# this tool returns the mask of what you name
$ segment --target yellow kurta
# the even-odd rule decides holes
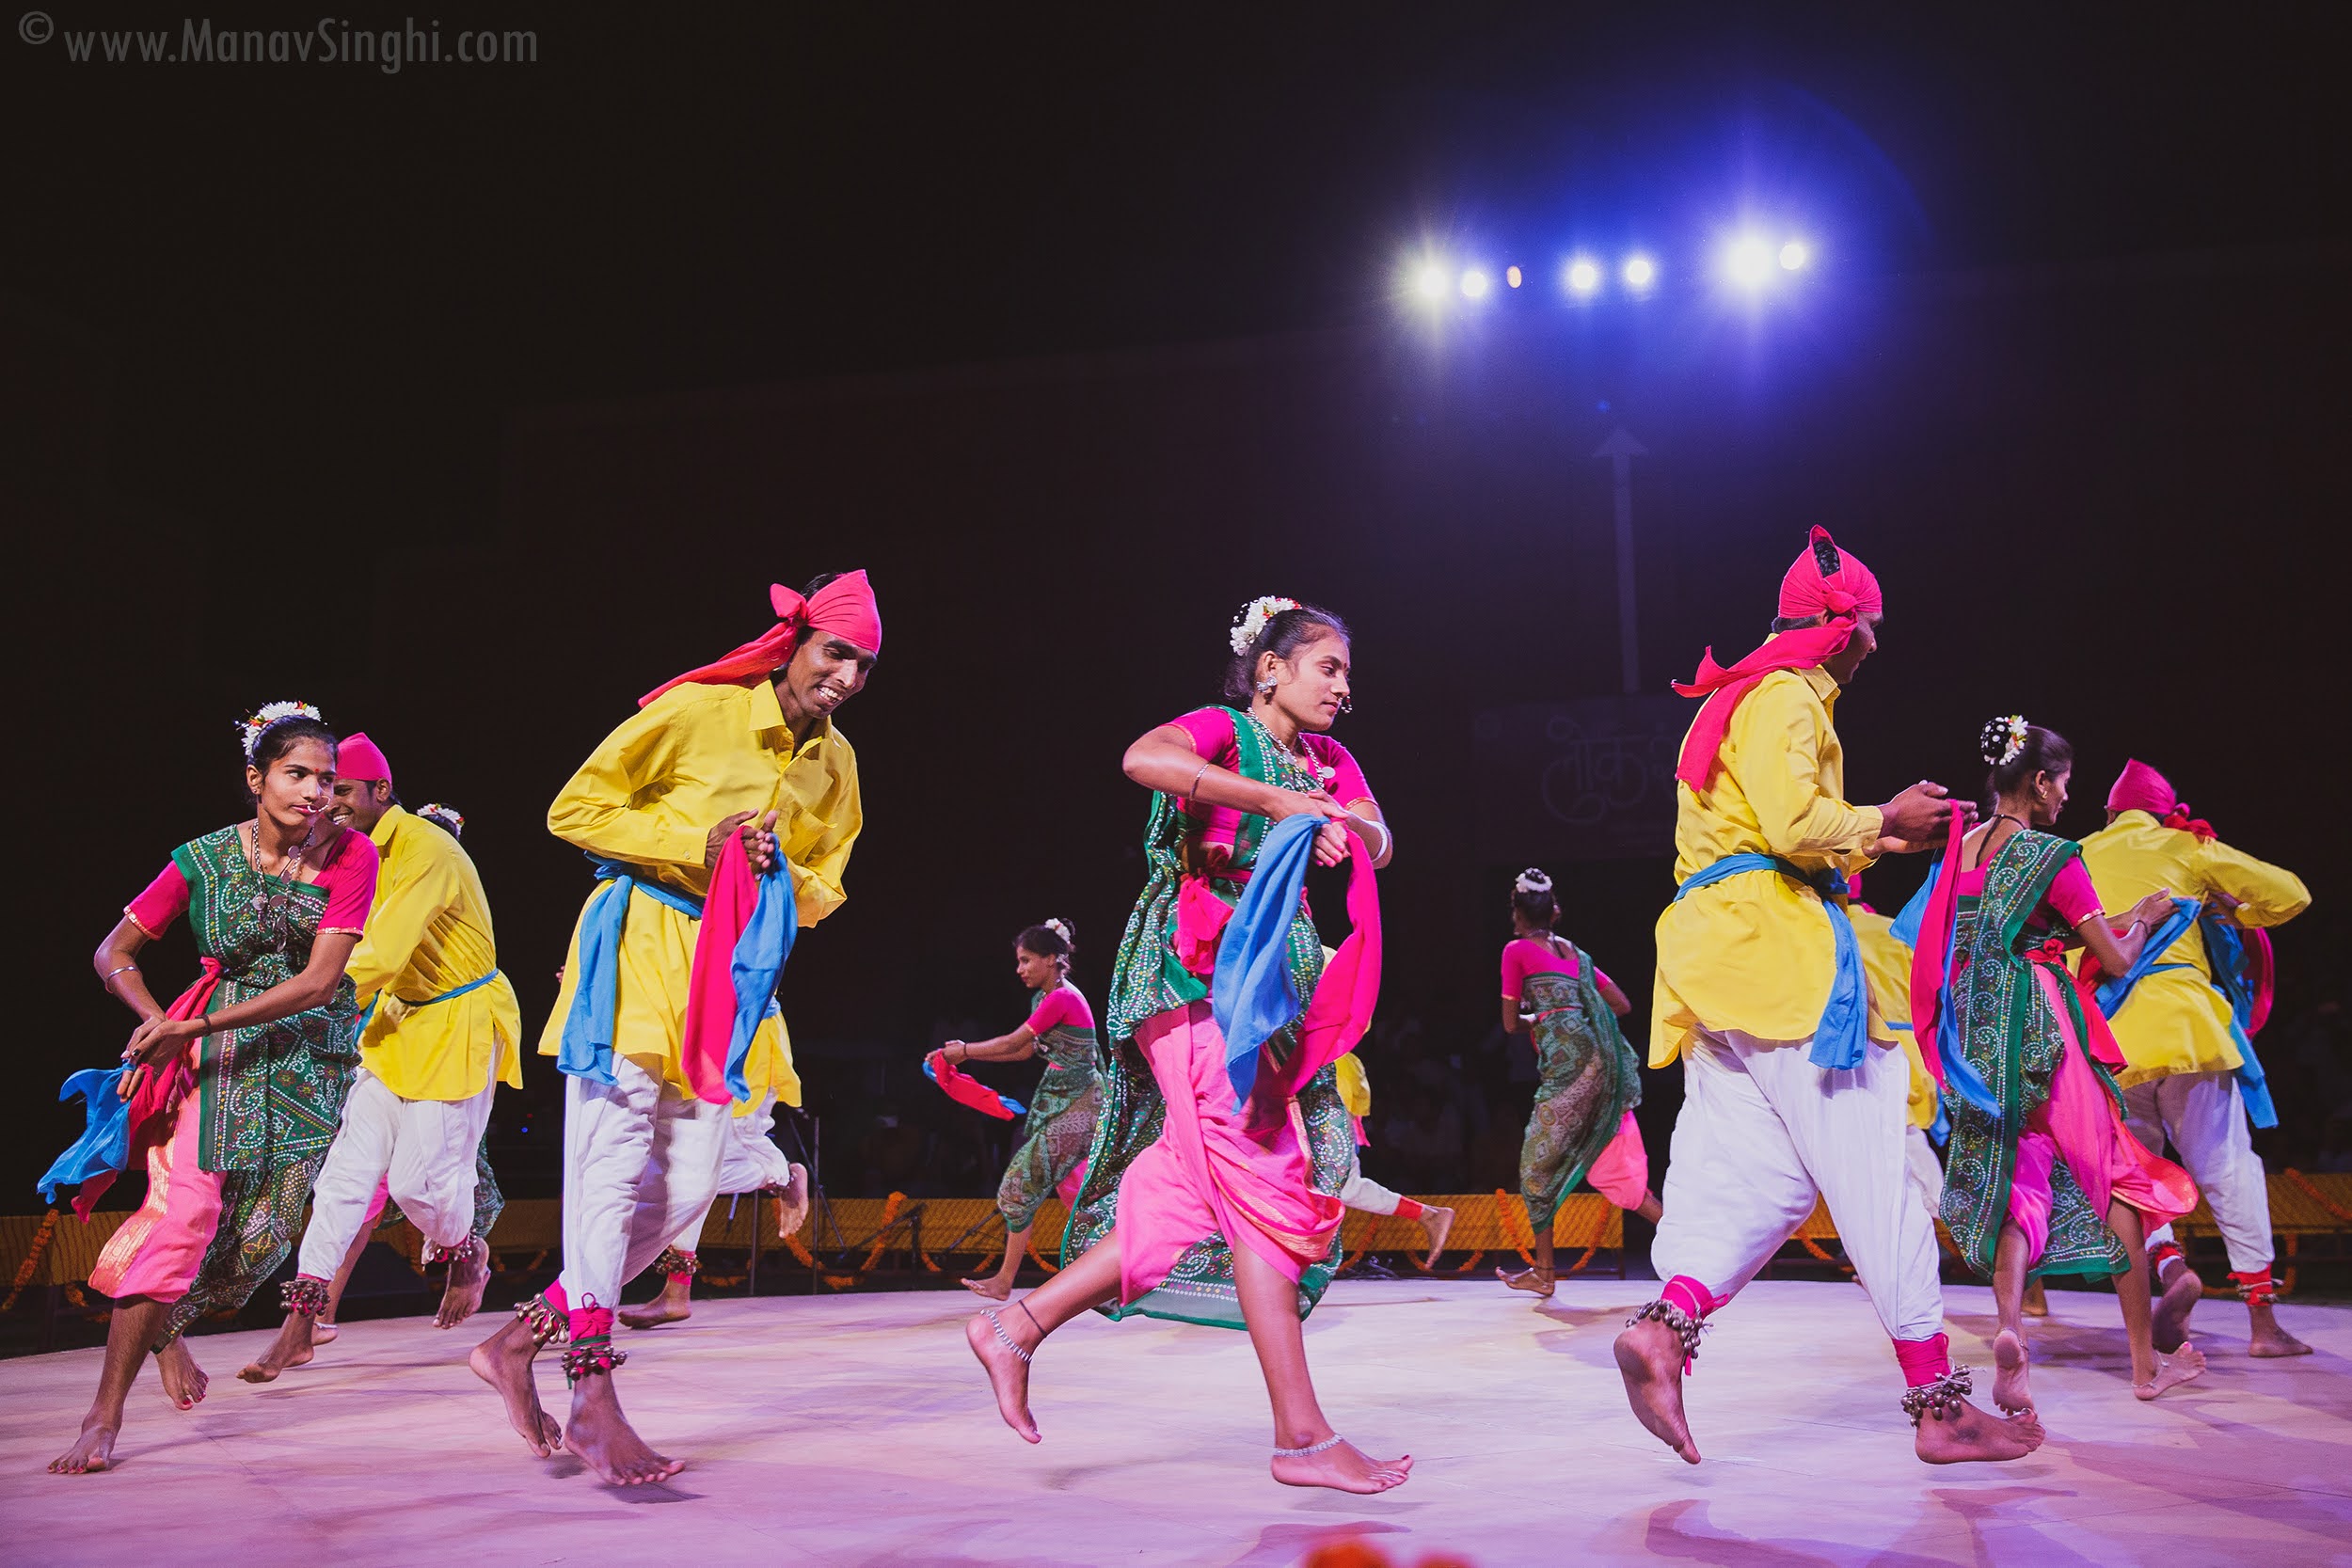
[[[2200,901],[2217,892],[2240,900],[2235,918],[2247,927],[2271,927],[2297,915],[2311,903],[2307,888],[2294,874],[2184,830],[2166,828],[2146,811],[2132,810],[2082,841],[2082,859],[2106,911],[2119,914],[2159,888]],[[2109,1022],[2128,1067],[2117,1077],[2123,1086],[2176,1073],[2232,1070],[2243,1064],[2232,1035],[2230,1006],[2213,985],[2202,933],[2192,925],[2160,959],[2185,967],[2152,972],[2141,980]]]
[[[1913,949],[1891,934],[1892,918],[1871,910],[1850,906],[1849,913],[1877,1013],[1899,1038],[1911,1069],[1906,1107],[1910,1123],[1923,1131],[1933,1126],[1939,1107],[1940,1092],[1925,1065],[1914,1034],[1909,1027],[1909,990]]]
[[[407,1100],[453,1101],[470,1099],[487,1085],[493,1073],[518,1089],[521,1023],[518,1001],[509,980],[498,973],[491,916],[475,865],[452,834],[393,804],[370,833],[380,853],[380,870],[367,928],[346,966],[362,1007],[372,1007],[360,1042],[362,1064],[395,1095]],[[497,977],[459,996],[447,994],[490,974]]]
[[[799,923],[813,926],[843,903],[842,876],[862,820],[855,757],[847,739],[828,721],[796,750],[771,682],[747,686],[686,683],[666,692],[614,729],[568,782],[548,811],[553,834],[593,855],[627,863],[661,884],[700,900],[708,889],[705,854],[709,829],[735,813],[776,811],[778,843],[792,869]],[[632,895],[620,950],[614,1051],[687,1094],[679,1046],[699,921],[648,896]],[[800,1090],[781,1019],[771,1016],[754,1038],[746,1071],[754,1098],[771,1087],[787,1105],[800,1103]],[[542,1035],[541,1054],[557,1054],[579,974],[577,923],[554,1010]]]
[[[1709,787],[1698,793],[1677,780],[1677,882],[1727,856],[1747,851],[1780,856],[1810,876],[1833,866],[1850,874],[1867,868],[1883,823],[1879,808],[1844,802],[1842,749],[1831,721],[1838,684],[1820,668],[1769,673],[1735,708]],[[1648,1065],[1661,1068],[1675,1060],[1694,1030],[1738,1031],[1769,1042],[1796,1042],[1812,1037],[1828,998],[1835,969],[1834,936],[1818,893],[1774,871],[1758,870],[1726,878],[1669,905],[1656,926],[1658,970]],[[1868,1033],[1883,1044],[1894,1043],[1873,1004]]]

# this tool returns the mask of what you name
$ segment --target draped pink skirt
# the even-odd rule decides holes
[[[1589,1185],[1621,1210],[1636,1210],[1649,1194],[1649,1171],[1645,1145],[1632,1110],[1623,1114],[1619,1129],[1584,1173]]]
[[[191,1090],[177,1105],[170,1136],[147,1149],[149,1186],[143,1205],[110,1237],[91,1270],[90,1287],[117,1300],[140,1295],[165,1303],[179,1301],[192,1287],[220,1220],[223,1199],[221,1176],[200,1169],[199,1152],[202,1119],[199,1096]]]
[[[2058,989],[2065,981],[2051,965],[2030,964],[2067,1040],[2048,1099],[2029,1116],[2020,1140],[2011,1181],[2009,1216],[2027,1240],[2029,1268],[2046,1248],[2053,1200],[2051,1183],[2056,1164],[2062,1159],[2102,1220],[2118,1198],[2142,1214],[2153,1227],[2193,1211],[2200,1196],[2189,1174],[2147,1149],[2125,1127],[2120,1112],[2090,1063],[2087,1041],[2074,1037],[2065,1000]]]
[[[1345,1210],[1338,1197],[1313,1191],[1302,1120],[1295,1101],[1237,1105],[1226,1070],[1224,1042],[1207,1000],[1163,1011],[1143,1022],[1136,1037],[1167,1106],[1162,1136],[1134,1159],[1120,1180],[1115,1230],[1120,1248],[1122,1303],[1132,1303],[1159,1285],[1188,1248],[1218,1234],[1235,1250],[1245,1247],[1295,1283],[1309,1265],[1327,1255]]]

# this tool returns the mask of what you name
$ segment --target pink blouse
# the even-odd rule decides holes
[[[2073,927],[2078,927],[2103,912],[2097,892],[2079,856],[2074,857],[2056,875],[2044,901]],[[1984,890],[1986,872],[1983,866],[1961,872],[1956,889],[1960,896],[1980,896]]]
[[[1327,735],[1307,733],[1300,736],[1302,751],[1319,768],[1327,770],[1323,785],[1343,808],[1374,798],[1359,766],[1343,745]],[[1237,770],[1239,755],[1232,712],[1220,707],[1205,707],[1168,721],[1187,735],[1195,753],[1215,766]],[[1243,814],[1232,808],[1185,801],[1185,810],[1204,822],[1203,838],[1210,843],[1233,843]]]
[[[1065,980],[1050,993],[1026,1021],[1026,1026],[1033,1035],[1041,1037],[1056,1027],[1070,1025],[1090,1030],[1096,1025],[1089,1006],[1075,986]]]
[[[375,888],[379,858],[374,843],[366,834],[345,830],[326,865],[319,871],[315,883],[326,896],[319,934],[362,934]],[[192,892],[175,860],[122,911],[151,939],[159,938],[189,907]]]
[[[1529,938],[1518,938],[1507,943],[1502,953],[1501,967],[1502,993],[1504,999],[1517,1002],[1522,993],[1524,980],[1529,974],[1558,974],[1573,978],[1581,973],[1581,967],[1573,953],[1564,957],[1548,944]],[[1608,976],[1596,966],[1596,984],[1608,984]]]

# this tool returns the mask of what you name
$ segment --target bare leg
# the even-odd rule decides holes
[[[977,1295],[995,1302],[1009,1299],[1031,1235],[1031,1227],[1025,1227],[1008,1233],[1004,1257],[999,1269],[992,1275],[962,1278],[961,1283]]]
[[[1534,1238],[1534,1267],[1515,1272],[1499,1267],[1496,1272],[1497,1277],[1511,1288],[1531,1292],[1541,1298],[1549,1298],[1555,1291],[1555,1258],[1553,1239],[1549,1226],[1545,1226]]]
[[[512,1425],[534,1454],[545,1459],[563,1444],[563,1433],[557,1422],[544,1412],[536,1392],[532,1363],[540,1347],[530,1323],[516,1317],[474,1348],[468,1357],[471,1370],[501,1394]]]
[[[1420,1221],[1429,1241],[1429,1248],[1423,1266],[1434,1268],[1444,1248],[1456,1216],[1453,1208],[1438,1205],[1422,1204]]]
[[[565,1446],[611,1485],[634,1485],[669,1479],[684,1468],[684,1462],[668,1458],[652,1449],[634,1431],[620,1408],[612,1371],[581,1375],[575,1385]]]
[[[1027,1406],[1028,1363],[1020,1353],[1033,1353],[1048,1334],[1078,1314],[1115,1298],[1120,1283],[1120,1252],[1116,1233],[1054,1275],[1008,1313],[985,1309],[966,1322],[967,1341],[990,1378],[1004,1422],[1029,1443],[1041,1442],[1041,1434]]]
[[[450,1328],[465,1321],[478,1311],[489,1275],[489,1250],[485,1239],[469,1235],[462,1251],[449,1261],[444,1295],[436,1315],[436,1327]]]
[[[1633,1212],[1654,1227],[1662,1217],[1662,1204],[1654,1191],[1645,1191],[1643,1200]]]
[[[666,1276],[662,1291],[654,1300],[638,1308],[619,1311],[618,1320],[628,1328],[640,1330],[691,1318],[691,1275],[680,1273]]]
[[[184,1337],[179,1337],[156,1354],[159,1372],[166,1394],[177,1409],[184,1412],[192,1409],[205,1398],[209,1383],[209,1377],[197,1363],[186,1344]]]
[[[2158,1291],[2152,1317],[2152,1342],[2160,1353],[2170,1354],[2186,1341],[2188,1318],[2203,1292],[2201,1278],[2178,1254],[2168,1257],[2159,1267]]]
[[[264,1384],[275,1380],[283,1370],[305,1364],[312,1359],[314,1352],[313,1320],[302,1311],[289,1311],[276,1338],[256,1360],[245,1367],[238,1374],[241,1380],[254,1384]]]
[[[2022,1330],[2023,1302],[2028,1263],[2026,1240],[2016,1224],[2005,1224],[1997,1235],[1994,1291],[2000,1326],[1994,1347],[1996,1370],[1993,1392],[1994,1403],[2006,1415],[2033,1410],[2028,1375],[2028,1358]]]
[[[2194,1345],[2185,1343],[2169,1355],[2161,1354],[2153,1347],[2151,1297],[2142,1223],[2137,1212],[2119,1199],[2111,1204],[2108,1218],[2127,1254],[2125,1271],[2116,1277],[2116,1287],[2131,1345],[2134,1395],[2142,1400],[2153,1400],[2171,1387],[2199,1376],[2206,1370],[2203,1355]]]
[[[99,1389],[74,1445],[47,1467],[52,1473],[72,1475],[109,1469],[112,1450],[123,1418],[125,1402],[153,1338],[164,1320],[168,1305],[147,1297],[131,1297],[117,1305],[111,1317]]]
[[[1645,1318],[1632,1323],[1617,1336],[1613,1348],[1630,1406],[1643,1426],[1691,1465],[1700,1464],[1701,1457],[1690,1432],[1680,1394],[1686,1353],[1680,1335],[1655,1318]]]
[[[1244,1244],[1232,1247],[1241,1309],[1266,1384],[1274,1418],[1275,1447],[1282,1449],[1313,1447],[1335,1435],[1316,1399],[1305,1356],[1296,1285]],[[1413,1465],[1409,1454],[1393,1460],[1374,1460],[1344,1440],[1317,1453],[1271,1459],[1272,1477],[1283,1484],[1364,1494],[1384,1492],[1405,1482]]]
[[[314,1348],[332,1342],[339,1335],[336,1322],[341,1299],[360,1258],[373,1239],[371,1228],[363,1227],[360,1233],[356,1237],[329,1283],[327,1304],[325,1311],[312,1325],[311,1344]]]
[[[2049,1311],[2045,1284],[2041,1278],[2035,1277],[2025,1282],[2021,1304],[2022,1315],[2039,1319],[2048,1317]]]
[[[2267,1358],[2299,1356],[2313,1354],[2312,1347],[2297,1338],[2277,1324],[2274,1305],[2266,1302],[2249,1303],[2250,1323],[2249,1356]]]

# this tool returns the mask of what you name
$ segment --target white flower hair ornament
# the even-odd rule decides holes
[[[1072,927],[1060,918],[1049,918],[1042,923],[1044,928],[1052,932],[1067,944],[1073,944],[1073,939]]]
[[[239,721],[237,726],[245,758],[248,764],[252,764],[261,736],[272,725],[286,719],[301,718],[323,722],[321,711],[313,705],[300,701],[281,701],[265,705],[250,716]]]
[[[2014,761],[2021,755],[2028,737],[2028,723],[2023,715],[2013,714],[1995,721],[2005,729],[2006,740],[1995,766],[2006,766]]]
[[[437,802],[429,802],[418,808],[416,816],[433,821],[446,830],[453,836],[462,836],[465,823],[465,817],[453,807]]]
[[[1243,610],[1233,625],[1229,640],[1232,650],[1235,655],[1246,655],[1261,635],[1274,614],[1299,608],[1298,602],[1288,597],[1266,595],[1254,599]]]
[[[1539,869],[1531,867],[1521,873],[1515,881],[1515,892],[1524,895],[1547,894],[1552,891],[1553,885],[1551,879]]]

